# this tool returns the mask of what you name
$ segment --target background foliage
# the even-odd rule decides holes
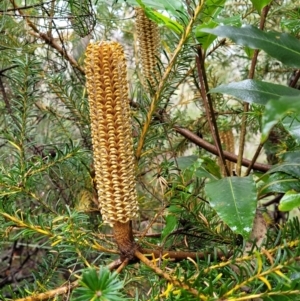
[[[299,231],[298,208],[300,204],[299,109],[300,94],[298,80],[300,76],[300,9],[296,0],[257,1],[241,0],[170,1],[56,0],[2,0],[0,4],[0,156],[0,300],[103,300],[107,295],[113,300],[247,300],[299,300]],[[105,268],[118,258],[118,251],[113,241],[110,228],[103,224],[98,209],[94,178],[87,97],[84,74],[84,49],[90,40],[117,40],[123,44],[127,55],[137,167],[137,185],[140,207],[140,218],[133,223],[136,241],[149,252],[150,258],[119,269],[119,276]],[[134,23],[136,6],[141,6],[149,18],[160,25],[161,45],[156,86],[145,87],[139,61],[138,45]],[[233,134],[235,149],[228,149],[225,132]],[[237,162],[234,167],[229,160]]]

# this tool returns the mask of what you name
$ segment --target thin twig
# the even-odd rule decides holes
[[[0,90],[2,94],[5,105],[6,108],[9,114],[12,115],[12,112],[10,104],[6,93],[5,88],[3,83],[1,73],[0,76]]]
[[[85,74],[85,73],[84,69],[80,66],[78,64],[76,60],[62,47],[51,37],[49,37],[46,33],[40,32],[38,28],[35,25],[28,17],[24,16],[23,12],[21,11],[17,5],[16,6],[15,0],[10,0],[13,6],[26,21],[28,25],[34,32],[35,33],[29,32],[29,33],[35,36],[37,36],[44,40],[44,42],[50,46],[58,51],[74,68],[78,70],[83,74]]]
[[[33,8],[41,6],[47,4],[48,4],[53,0],[46,2],[44,2],[32,5],[28,5],[20,7],[17,8],[19,10],[24,10]],[[0,13],[5,13],[11,11],[16,11],[16,8],[6,8],[5,10],[0,10]]]
[[[207,118],[211,133],[213,137],[214,143],[217,149],[218,153],[220,159],[227,176],[230,176],[230,172],[226,163],[223,152],[217,124],[215,116],[211,97],[208,93],[209,91],[204,64],[204,58],[202,54],[202,50],[200,46],[197,46],[197,52],[196,61],[198,73],[200,84],[200,92],[202,96],[202,100],[205,108]]]
[[[253,167],[253,166],[257,159],[263,147],[264,143],[260,143],[251,161],[251,162],[246,171],[245,176],[248,176],[250,173]]]
[[[73,282],[55,289],[47,291],[47,292],[38,294],[31,296],[26,297],[24,298],[16,299],[13,301],[39,301],[51,299],[55,297],[56,296],[65,294],[69,292],[73,289],[78,286],[79,282],[78,280],[77,280]]]
[[[299,68],[296,72],[294,79],[292,80],[289,86],[293,88],[295,87],[300,77],[300,70]]]
[[[175,286],[179,287],[186,290],[192,294],[196,296],[198,296],[200,295],[198,291],[195,289],[189,286],[188,284],[180,282],[180,281],[175,279],[155,265],[148,259],[139,251],[136,251],[135,254],[136,257],[150,268],[158,275],[162,277]]]
[[[244,112],[242,118],[241,132],[240,133],[239,146],[238,159],[236,167],[236,172],[239,177],[241,173],[242,160],[245,147],[246,136],[247,130],[247,114],[249,110],[249,103],[244,102],[243,109]],[[248,77],[249,79],[253,79],[255,74],[255,69],[256,67],[259,50],[256,49],[254,52]],[[262,31],[265,25],[266,19],[266,18],[270,8],[270,4],[269,6],[264,7],[262,11],[260,23],[259,27]]]
[[[154,249],[146,249],[144,248],[139,250],[143,255],[147,254],[155,257],[156,258],[160,258],[162,257],[176,260],[177,261],[184,260],[188,258],[197,259],[205,259],[207,256],[212,254],[213,252],[206,251],[200,252],[195,252],[177,251],[173,251]],[[223,251],[217,251],[217,255],[216,253],[218,259],[229,258],[232,254],[232,252],[228,252],[227,254]]]

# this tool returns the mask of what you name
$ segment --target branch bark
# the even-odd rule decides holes
[[[198,136],[192,132],[187,129],[178,126],[174,126],[174,130],[186,138],[190,141],[203,148],[209,152],[213,154],[218,156],[218,151],[216,147]],[[247,167],[253,164],[253,169],[258,170],[256,171],[267,172],[271,167],[271,165],[260,163],[252,163],[252,161],[244,158],[243,157],[241,162],[243,166]],[[225,159],[236,163],[238,159],[238,156],[227,151],[223,151]]]

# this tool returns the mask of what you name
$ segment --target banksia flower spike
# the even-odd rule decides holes
[[[220,139],[223,146],[223,149],[233,153],[235,152],[234,145],[234,136],[232,130],[230,129],[231,130],[220,131],[219,136],[220,134]],[[235,168],[235,164],[232,162],[226,160],[226,164],[228,169],[230,173],[232,176]],[[222,172],[225,176],[226,174],[224,167],[223,169],[222,167]],[[221,160],[219,160],[219,164],[221,165]]]
[[[157,67],[158,59],[160,52],[159,53],[160,42],[159,29],[157,24],[149,19],[145,14],[144,10],[140,8],[136,8],[136,27],[137,37],[139,52],[142,68],[142,73],[144,77],[143,82],[144,87],[148,90],[148,80],[152,88],[156,86],[159,75]]]
[[[114,226],[115,237],[120,249],[122,248],[119,238],[127,240],[129,249],[133,239],[130,224],[130,220],[136,217],[138,210],[135,176],[135,167],[132,136],[131,117],[129,102],[126,63],[122,46],[116,42],[102,42],[89,45],[86,51],[85,69],[86,75],[86,85],[89,97],[93,149],[94,157],[95,176],[98,193],[100,210],[104,221]]]

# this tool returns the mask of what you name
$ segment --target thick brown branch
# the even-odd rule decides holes
[[[187,284],[180,281],[172,277],[167,273],[162,270],[145,257],[141,252],[137,251],[135,253],[136,257],[140,259],[140,261],[141,261],[153,270],[156,274],[165,279],[169,282],[178,287],[180,287],[188,291],[194,295],[197,296],[199,296],[199,292],[195,289],[191,287]]]
[[[131,261],[135,259],[135,255],[134,254],[137,249],[138,249],[138,245],[135,243],[132,230],[131,221],[127,222],[128,223],[115,222],[113,226],[114,233],[114,237],[119,249],[120,253],[121,260],[122,262],[127,259]]]
[[[142,249],[139,251],[145,255],[146,254],[156,257],[154,258],[162,258],[160,257],[174,259],[175,261],[179,261],[184,260],[188,258],[197,259],[203,259],[207,257],[209,255],[213,253],[208,251],[199,252],[195,252],[177,251],[170,251],[164,250],[162,251],[158,249]],[[226,254],[222,251],[218,251],[217,254],[218,259],[222,259],[224,257],[228,258],[232,255],[230,252]]]
[[[174,130],[186,138],[190,141],[203,148],[213,154],[218,156],[218,152],[215,146],[204,140],[192,132],[187,129],[179,127],[180,126],[176,126],[175,125]],[[271,165],[259,163],[254,163],[253,165],[253,169],[264,172],[267,172],[271,167]],[[226,151],[224,151],[224,158],[232,162],[237,162],[237,157],[236,155]],[[243,158],[242,159],[242,165],[248,167],[251,163],[251,161],[247,159]]]

